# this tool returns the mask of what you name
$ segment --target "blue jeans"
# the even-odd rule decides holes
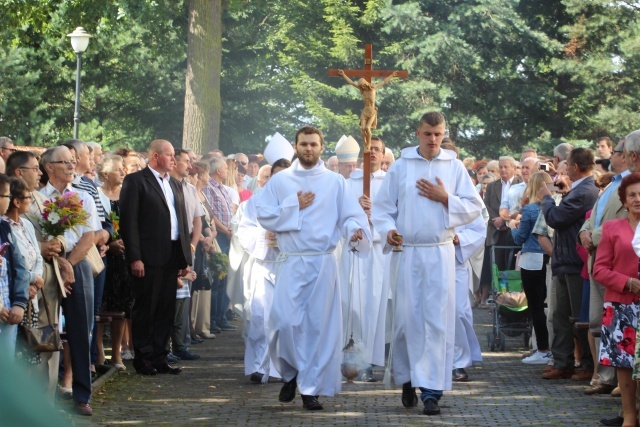
[[[423,403],[430,399],[434,399],[437,403],[441,398],[443,396],[443,392],[440,390],[435,390],[419,387],[421,388],[419,388],[421,392],[420,397]]]
[[[9,359],[13,360],[15,357],[15,353],[16,341],[17,337],[18,325],[11,325],[7,323],[2,323],[0,326],[0,351],[6,353]]]
[[[220,327],[229,323],[225,317],[230,301],[226,291],[227,287],[227,278],[219,279],[216,276],[212,285],[211,300],[211,325]],[[218,234],[216,239],[221,249],[222,253],[228,254],[230,249],[230,240],[225,234]]]

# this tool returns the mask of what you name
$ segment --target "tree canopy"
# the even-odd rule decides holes
[[[226,152],[260,152],[267,136],[278,131],[290,139],[302,123],[313,123],[324,131],[329,148],[343,133],[358,136],[362,100],[358,91],[339,78],[327,77],[328,68],[361,68],[365,43],[373,43],[375,69],[408,69],[410,77],[387,85],[378,92],[379,122],[376,132],[391,148],[415,143],[414,132],[419,117],[428,110],[441,110],[447,117],[450,134],[467,156],[487,157],[517,152],[529,145],[548,152],[559,140],[587,144],[598,136],[608,135],[614,140],[637,128],[640,106],[640,2],[593,0],[299,0],[276,2],[264,0],[225,0],[222,21],[222,67],[220,75],[221,110],[219,147]],[[65,35],[80,25],[94,36],[83,58],[80,138],[102,142],[107,148],[125,145],[142,149],[153,138],[166,138],[179,146],[182,140],[187,61],[188,3],[165,0],[51,0],[0,0],[0,133],[26,145],[52,145],[71,136],[73,125],[75,56]]]

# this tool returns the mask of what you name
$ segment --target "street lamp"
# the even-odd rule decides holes
[[[81,56],[87,49],[91,35],[86,32],[83,27],[77,27],[74,32],[67,35],[70,39],[72,47],[77,55],[77,63],[76,86],[75,101],[74,124],[74,139],[78,139],[79,109],[80,83],[81,73]]]

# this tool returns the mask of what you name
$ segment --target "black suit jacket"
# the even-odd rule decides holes
[[[501,231],[496,229],[493,224],[493,218],[499,217],[499,210],[501,202],[502,192],[502,179],[497,180],[488,184],[484,197],[484,202],[488,212],[489,216],[487,231],[487,238],[485,243],[487,246],[495,244],[513,246],[513,241],[508,242],[511,235],[510,229]],[[512,182],[512,185],[522,182],[522,177],[515,175]]]
[[[175,263],[180,270],[192,263],[189,236],[182,185],[175,178],[170,178],[170,184],[173,191],[179,230],[179,238],[182,250],[178,260],[170,260],[172,251],[170,213],[162,188],[149,167],[142,170],[126,176],[124,180],[120,196],[120,232],[124,243],[127,262],[131,263],[141,259],[145,266],[157,267],[166,265],[170,262]]]

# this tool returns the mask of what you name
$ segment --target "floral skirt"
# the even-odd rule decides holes
[[[636,349],[636,331],[638,320],[638,314],[640,310],[640,302],[637,301],[629,304],[625,304],[614,302],[605,302],[603,308],[603,315],[599,359],[600,365],[624,368],[634,368],[634,356]]]

